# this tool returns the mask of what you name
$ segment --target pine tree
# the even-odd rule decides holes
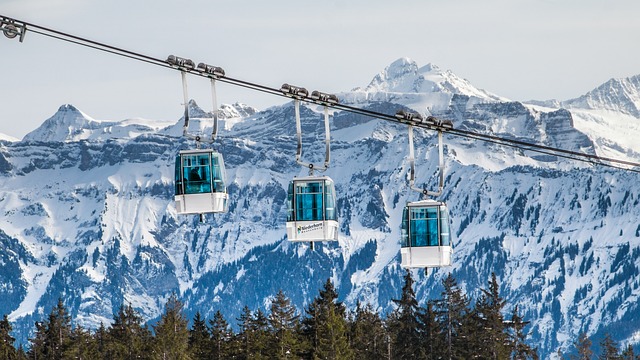
[[[34,337],[29,339],[31,345],[27,353],[29,359],[44,359],[45,334],[46,330],[46,326],[44,322],[36,321],[35,324],[35,332]]]
[[[236,348],[238,348],[238,359],[266,359],[266,343],[267,319],[261,311],[257,311],[255,318],[248,306],[245,306],[239,318],[237,318],[239,331],[236,337]]]
[[[14,346],[15,339],[10,334],[12,330],[12,326],[8,319],[8,315],[4,315],[3,319],[0,322],[0,359],[14,360],[18,358],[18,354],[16,349]]]
[[[572,355],[572,359],[579,360],[592,360],[593,351],[591,349],[592,342],[583,331],[579,336],[577,341],[573,343],[575,348],[576,348],[578,355],[577,357],[573,356]]]
[[[24,349],[22,344],[20,344],[16,352],[16,360],[28,360],[27,352]]]
[[[391,350],[392,358],[401,360],[416,359],[423,359],[427,357],[422,347],[417,347],[421,342],[419,314],[421,310],[416,299],[413,287],[413,280],[408,269],[404,278],[405,283],[402,289],[401,299],[393,301],[397,304],[397,308],[389,315],[387,322],[391,338]]]
[[[211,350],[210,359],[226,359],[231,357],[233,351],[231,342],[233,337],[233,333],[228,323],[220,311],[219,310],[214,314],[214,318],[210,320],[211,344],[210,348]]]
[[[155,327],[155,348],[152,352],[154,359],[162,360],[166,359],[179,360],[191,360],[188,350],[189,338],[189,332],[187,326],[188,322],[182,311],[182,304],[177,298],[176,294],[172,294],[167,301],[165,308],[165,312]]]
[[[72,331],[71,336],[71,343],[65,352],[64,359],[69,359],[96,360],[101,359],[101,355],[102,355],[98,349],[96,338],[92,335],[90,331],[85,329],[80,326],[76,326]]]
[[[351,359],[353,354],[348,342],[348,329],[345,316],[345,308],[343,304],[337,301],[338,295],[330,279],[327,279],[318,296],[313,301],[306,310],[307,316],[303,321],[303,332],[309,340],[311,345],[308,354],[311,358],[318,359]]]
[[[429,301],[426,308],[419,308],[418,316],[419,322],[419,333],[422,340],[416,347],[420,348],[420,351],[428,360],[441,358],[439,349],[436,347],[442,342],[438,335],[443,332],[438,329],[438,325],[436,321],[435,312],[433,308],[434,304],[433,301]]]
[[[458,286],[454,277],[450,274],[442,280],[443,290],[441,294],[441,298],[434,302],[434,310],[439,333],[436,351],[440,354],[443,359],[463,359],[468,358],[468,344],[466,340],[470,335],[468,330],[469,320],[469,301],[466,296]]]
[[[604,338],[600,343],[601,351],[600,355],[598,357],[599,360],[621,360],[623,359],[619,352],[617,343],[613,340],[609,334],[606,334]]]
[[[489,284],[489,289],[481,289],[482,294],[475,307],[474,312],[477,342],[476,355],[488,359],[504,359],[509,357],[510,351],[508,346],[506,330],[502,311],[506,303],[499,295],[499,287],[497,282],[495,273],[492,273],[492,278]]]
[[[196,312],[193,321],[192,327],[189,332],[189,351],[193,360],[207,360],[210,352],[209,348],[210,342],[210,333],[205,320],[201,316],[200,312]]]
[[[374,311],[370,303],[363,307],[359,301],[356,305],[355,316],[352,322],[350,334],[351,340],[351,346],[354,351],[354,358],[358,360],[363,360],[380,359],[385,358],[388,354],[388,336],[383,322],[378,313]]]
[[[253,359],[270,359],[269,352],[269,345],[271,334],[269,328],[269,321],[265,314],[259,308],[255,313],[251,323],[251,328],[254,333],[253,348]]]
[[[295,306],[291,304],[290,299],[286,297],[281,289],[276,295],[271,305],[268,320],[272,333],[269,349],[269,354],[271,358],[278,359],[290,359],[297,358],[296,354],[299,354],[302,350],[302,344],[298,336],[299,324],[299,318]]]
[[[637,360],[637,359],[634,353],[633,347],[632,345],[628,345],[621,355],[622,360]]]
[[[510,332],[509,341],[511,349],[512,359],[522,360],[529,359],[537,360],[538,358],[536,351],[525,343],[526,337],[523,328],[530,323],[523,320],[523,319],[518,312],[518,306],[516,305],[513,311],[509,327],[511,331]]]
[[[150,331],[143,323],[143,319],[129,303],[127,306],[121,305],[117,314],[114,314],[114,320],[107,331],[106,342],[106,357],[110,359],[129,359],[148,358],[151,351],[152,336]]]
[[[99,358],[104,358],[107,352],[107,341],[108,333],[106,328],[102,322],[101,322],[99,327],[96,330],[93,336],[95,341],[96,351],[102,356]]]
[[[57,305],[53,308],[46,321],[42,323],[36,323],[36,333],[35,338],[31,340],[32,344],[29,354],[31,358],[46,359],[62,359],[66,351],[69,347],[71,343],[71,321],[63,302],[59,299]]]

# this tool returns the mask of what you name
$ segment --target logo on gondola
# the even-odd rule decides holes
[[[297,233],[299,234],[306,233],[312,231],[313,231],[324,228],[323,227],[323,223],[321,221],[320,223],[316,223],[307,225],[299,225],[297,228]]]

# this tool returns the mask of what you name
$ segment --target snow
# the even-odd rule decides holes
[[[0,133],[0,141],[12,142],[16,142],[20,140],[19,139],[9,135],[2,133]]]
[[[20,317],[33,313],[37,310],[36,305],[38,301],[42,296],[46,290],[50,280],[55,271],[56,270],[45,266],[40,266],[33,264],[27,265],[20,263],[23,272],[23,276],[27,279],[28,283],[27,294],[20,304],[8,317],[13,321]]]
[[[109,303],[97,286],[108,280],[104,254],[94,265],[90,257],[97,248],[102,255],[119,238],[121,254],[131,261],[142,244],[158,250],[173,266],[180,293],[188,292],[203,274],[240,260],[258,246],[278,244],[277,250],[304,256],[309,248],[283,242],[285,210],[266,189],[268,184],[283,192],[292,176],[305,176],[308,170],[294,166],[293,150],[285,161],[282,154],[296,146],[291,134],[265,135],[274,125],[268,114],[277,113],[279,106],[255,116],[238,116],[244,106],[223,107],[228,116],[220,120],[229,154],[228,181],[234,188],[235,211],[208,217],[204,224],[176,214],[171,195],[152,193],[155,186],[165,189],[173,180],[173,145],[182,133],[182,121],[163,122],[141,119],[98,121],[68,104],[24,139],[51,141],[45,145],[1,144],[1,154],[10,154],[11,172],[0,177],[0,228],[24,246],[36,260],[19,261],[27,287],[27,295],[11,314],[13,321],[34,312],[55,271],[74,250],[85,249],[89,259],[77,267],[92,283],[82,295],[82,310]],[[480,240],[504,235],[504,239],[491,254],[503,251],[508,259],[504,267],[507,291],[532,313],[543,313],[531,326],[565,344],[584,323],[591,334],[603,324],[621,318],[640,297],[638,290],[628,296],[613,316],[605,306],[621,291],[619,286],[607,289],[608,267],[620,245],[630,238],[617,236],[618,229],[633,235],[640,212],[639,208],[622,204],[627,189],[637,198],[637,177],[624,173],[612,173],[570,162],[543,162],[530,157],[530,153],[446,135],[445,140],[445,195],[452,212],[453,228],[461,230],[454,238],[454,272],[466,267],[480,269],[490,255],[476,257]],[[402,206],[421,197],[408,189],[406,126],[373,120],[332,130],[332,161],[326,174],[334,178],[343,200],[353,205],[348,219],[350,235],[342,233],[336,249],[324,251],[347,262],[370,241],[376,241],[375,263],[350,275],[352,288],[345,301],[352,303],[363,298],[379,307],[377,296],[383,272],[397,268]],[[409,59],[401,59],[379,74],[366,88],[341,94],[340,99],[357,104],[379,99],[405,105],[421,112],[447,110],[455,93],[470,96],[466,111],[474,111],[476,105],[507,100],[476,88],[462,79],[431,64],[421,67]],[[615,110],[571,108],[573,126],[593,141],[596,154],[636,161],[640,158],[640,120]],[[472,119],[481,131],[553,141],[540,123],[540,114],[559,110],[547,103],[547,107],[529,104],[522,116],[497,115],[486,110]],[[126,146],[143,134],[164,147],[151,162],[117,159],[82,171],[72,161],[81,157],[79,144]],[[434,133],[416,130],[416,179],[420,184],[435,185],[438,164]],[[163,294],[149,295],[141,284],[125,285],[126,300],[150,318],[159,315]],[[524,285],[540,290],[542,297],[554,295],[552,282],[565,275],[565,287],[557,298],[561,306],[561,320],[542,310],[549,303],[534,303],[518,289]],[[527,199],[523,211],[542,208],[537,224],[530,213],[511,225],[513,194]],[[566,253],[543,268],[552,240],[556,249],[578,243],[581,252],[572,259]],[[211,118],[193,102],[192,109],[200,114],[191,121],[190,132],[210,132]],[[607,215],[597,215],[599,205],[593,189],[601,190],[613,203]],[[80,310],[79,323],[95,325],[110,317]],[[380,225],[369,225],[368,201],[380,201]],[[578,270],[582,261],[592,255],[603,264],[581,275]],[[64,141],[72,166],[54,162],[60,156],[55,143]],[[593,285],[585,300],[577,302],[573,295],[586,285]],[[212,291],[219,296],[234,287],[219,280]],[[478,202],[476,213],[463,230],[462,221],[473,212],[474,202]],[[243,268],[234,274],[237,282],[251,275]],[[584,243],[592,236],[595,240],[590,250],[583,254]],[[292,139],[280,149],[271,145],[283,139]],[[416,285],[423,288],[433,280],[422,277]],[[478,292],[476,284],[459,284],[471,292]],[[574,196],[579,200],[581,208],[569,208]],[[342,269],[333,269],[332,277],[338,282]],[[587,178],[593,179],[592,190],[585,190]],[[49,254],[56,254],[56,260],[45,266]],[[155,257],[142,252],[143,259],[153,261]],[[253,263],[259,258],[255,253],[248,261]],[[309,106],[318,114],[323,107]],[[51,162],[51,167],[33,165]],[[95,229],[95,235],[81,235]]]

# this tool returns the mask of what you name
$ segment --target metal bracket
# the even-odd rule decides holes
[[[0,31],[2,31],[7,38],[12,39],[18,37],[20,42],[23,42],[27,29],[26,24],[18,22],[13,19],[2,17],[0,17]]]

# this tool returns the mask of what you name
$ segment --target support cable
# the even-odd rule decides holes
[[[22,41],[27,30],[32,33],[44,36],[139,61],[171,69],[176,69],[164,60],[136,52],[113,46],[45,27],[0,15],[0,28],[7,38],[16,38],[19,34],[19,40]],[[605,166],[616,169],[640,173],[640,163],[595,155],[537,144],[464,130],[450,128],[441,131],[457,136],[510,147],[592,164]],[[335,102],[324,102],[325,107],[383,120],[401,123],[395,116]],[[288,97],[279,89],[251,82],[224,76],[215,80],[225,83],[277,96]],[[193,68],[180,71],[194,75],[204,77],[212,77],[197,69]],[[428,124],[414,123],[413,126],[434,130],[434,127]],[[212,139],[216,137],[214,132]]]

